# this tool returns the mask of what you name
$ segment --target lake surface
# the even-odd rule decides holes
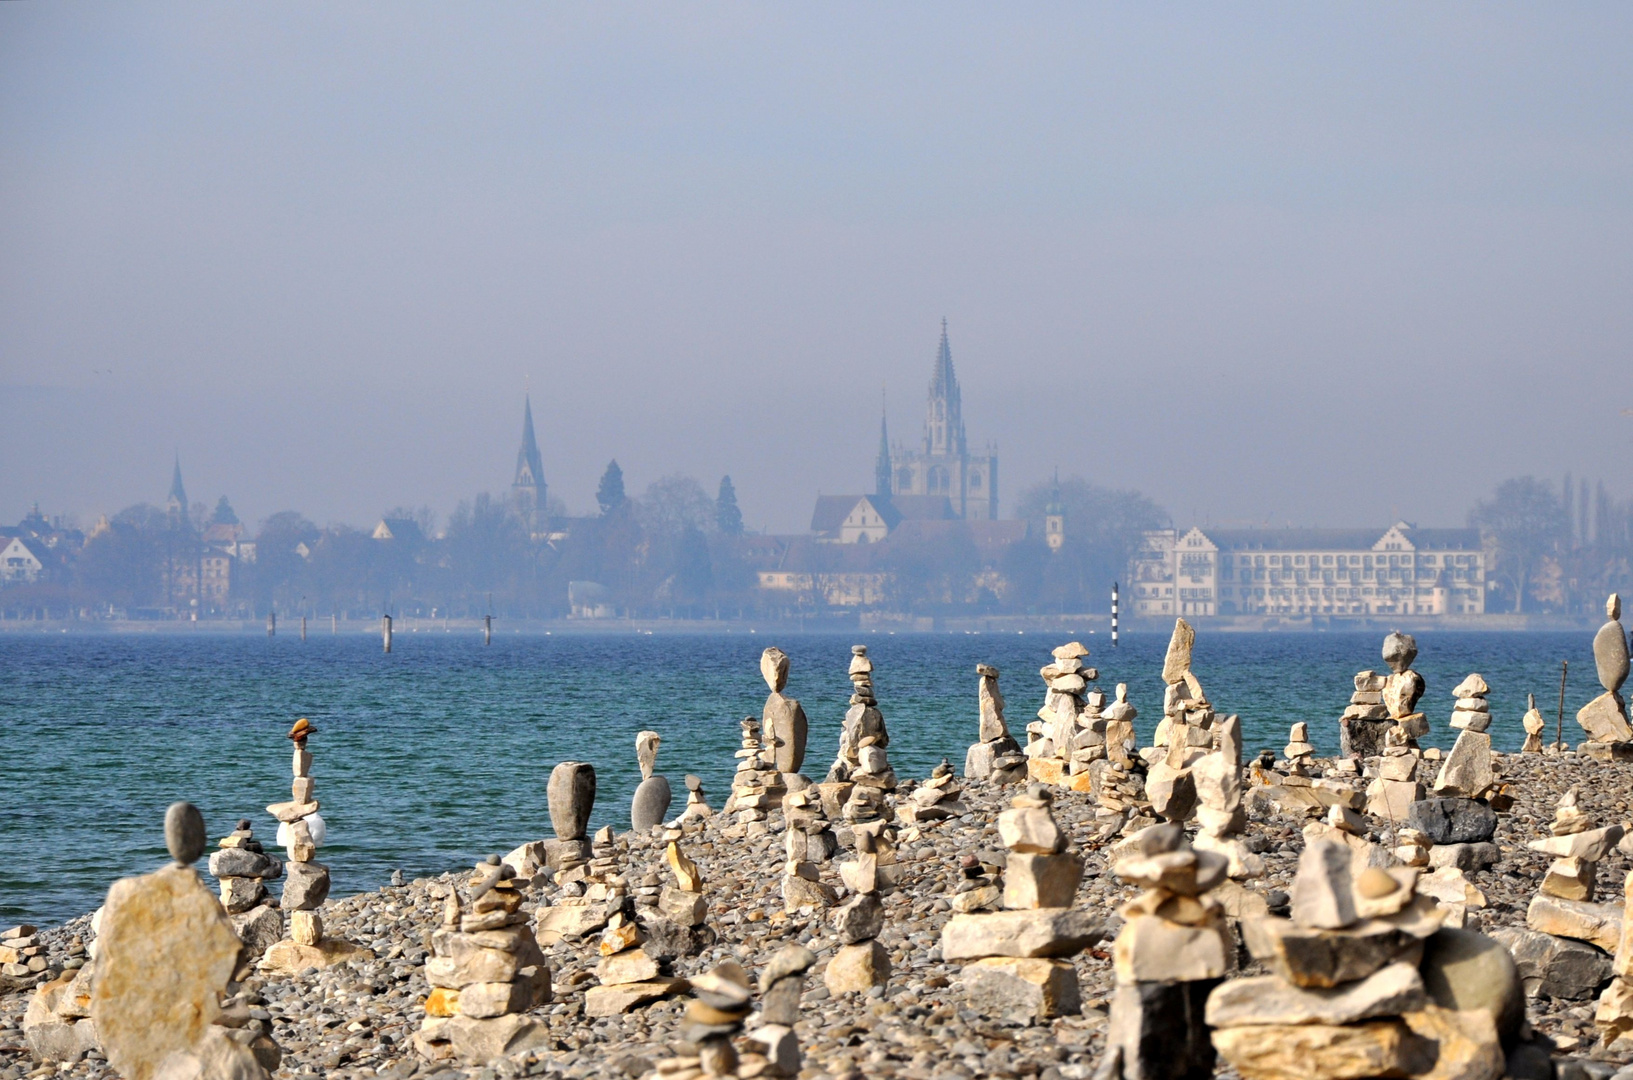
[[[113,879],[163,864],[163,809],[178,798],[198,804],[214,838],[246,816],[269,847],[276,826],[264,807],[289,798],[289,725],[304,715],[320,729],[309,745],[330,842],[320,851],[341,896],[382,884],[397,867],[410,877],[469,866],[483,855],[551,835],[544,789],[552,766],[568,758],[592,761],[600,778],[593,826],[627,827],[629,800],[639,779],[633,737],[647,727],[664,736],[657,764],[684,805],[684,774],[697,773],[717,810],[728,796],[742,716],[759,713],[767,691],[757,671],[760,650],[775,643],[793,658],[788,692],[801,700],[811,722],[805,773],[820,781],[832,759],[849,694],[849,636],[735,633],[711,635],[499,635],[485,648],[478,633],[399,633],[388,656],[375,635],[161,635],[0,634],[0,793],[0,923],[55,923],[96,908]],[[999,665],[1010,724],[1019,739],[1044,698],[1038,671],[1065,637],[1032,633],[929,635],[860,632],[875,662],[875,686],[891,737],[889,755],[900,779],[921,778],[945,755],[958,767],[977,730],[975,663]],[[1358,669],[1381,669],[1381,634],[1214,634],[1201,633],[1192,665],[1217,710],[1242,715],[1247,753],[1282,747],[1292,722],[1307,721],[1321,753],[1337,751],[1337,724]],[[1490,681],[1496,748],[1518,749],[1527,691],[1553,721],[1562,659],[1572,661],[1566,697],[1566,738],[1580,739],[1573,712],[1597,693],[1589,631],[1512,634],[1426,633],[1417,635],[1432,745],[1450,746],[1451,687],[1473,670]],[[1114,651],[1104,635],[1084,636],[1107,692],[1126,681],[1143,744],[1160,718],[1164,634],[1129,634]]]

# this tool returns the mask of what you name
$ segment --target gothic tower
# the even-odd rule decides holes
[[[889,449],[889,490],[892,495],[946,497],[946,509],[952,517],[970,520],[996,520],[998,512],[998,477],[996,448],[989,445],[983,453],[970,454],[962,418],[961,393],[951,357],[945,318],[930,381],[923,439],[917,448],[898,445]],[[882,448],[878,475],[882,478],[885,453]]]
[[[888,496],[892,493],[892,472],[891,455],[885,411],[882,405],[881,420],[881,432],[875,472],[875,495]]]
[[[516,469],[512,487],[512,500],[516,511],[532,536],[543,532],[547,490],[542,471],[542,462],[535,435],[529,395],[524,398],[524,419],[521,445],[518,452]]]
[[[961,393],[953,367],[948,339],[946,318],[942,322],[942,331],[930,385],[924,441],[924,451],[927,455],[947,457],[962,456],[965,452],[965,433],[961,413]]]

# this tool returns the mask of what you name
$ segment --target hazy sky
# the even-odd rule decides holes
[[[1515,473],[1599,475],[1621,497],[1633,431],[1627,357],[1633,311],[1633,10],[1626,5],[1372,4],[883,5],[93,4],[0,4],[0,521],[15,521],[31,502],[84,519],[165,495],[175,450],[195,501],[227,494],[251,522],[283,508],[357,525],[402,502],[437,509],[510,483],[528,379],[550,488],[582,513],[609,458],[620,460],[632,493],[666,472],[733,476],[750,526],[803,531],[816,494],[870,487],[883,387],[895,436],[918,439],[940,319],[948,318],[971,443],[998,442],[1005,503],[1053,469],[1147,492],[1179,521],[1460,524],[1474,498]]]

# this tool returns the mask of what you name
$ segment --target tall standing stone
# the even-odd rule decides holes
[[[662,823],[672,802],[672,793],[667,777],[654,774],[655,761],[661,739],[657,732],[643,731],[636,736],[637,755],[643,780],[634,793],[631,806],[631,828],[638,832],[644,832]]]
[[[1605,692],[1591,701],[1577,713],[1577,722],[1589,735],[1590,753],[1595,751],[1594,743],[1605,748],[1597,756],[1610,756],[1618,744],[1633,742],[1633,726],[1629,725],[1625,702],[1619,692],[1629,673],[1629,655],[1626,634],[1619,620],[1621,612],[1619,596],[1613,592],[1606,602],[1607,621],[1594,636],[1593,647],[1597,675]]]
[[[553,829],[558,839],[564,841],[579,841],[587,838],[587,829],[596,794],[596,775],[593,765],[586,762],[563,761],[552,770],[547,789],[548,806]]]
[[[762,675],[771,691],[762,712],[762,731],[771,740],[775,766],[778,772],[787,774],[798,773],[805,757],[809,723],[798,700],[783,695],[789,672],[789,657],[780,649],[772,646],[763,652],[760,663]]]
[[[1017,782],[1026,776],[1026,759],[1008,728],[1004,713],[1005,702],[999,687],[999,670],[993,665],[977,663],[979,723],[978,739],[967,751],[963,775],[969,779],[991,779],[1001,784]]]

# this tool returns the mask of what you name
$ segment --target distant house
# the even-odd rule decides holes
[[[610,601],[610,595],[607,587],[597,582],[580,580],[568,582],[568,594],[571,617],[585,619],[614,618],[616,613]]]
[[[35,550],[36,540],[19,536],[11,536],[0,541],[5,545],[0,548],[0,580],[9,583],[27,583],[37,581],[44,570],[49,555],[41,544],[39,550]]]
[[[884,540],[906,521],[957,521],[947,496],[931,495],[908,495],[888,496],[875,494],[819,496],[813,514],[811,531],[818,543],[863,544]]]
[[[379,541],[395,541],[411,546],[417,546],[425,541],[424,533],[413,519],[388,517],[380,520],[372,534],[373,539]]]

